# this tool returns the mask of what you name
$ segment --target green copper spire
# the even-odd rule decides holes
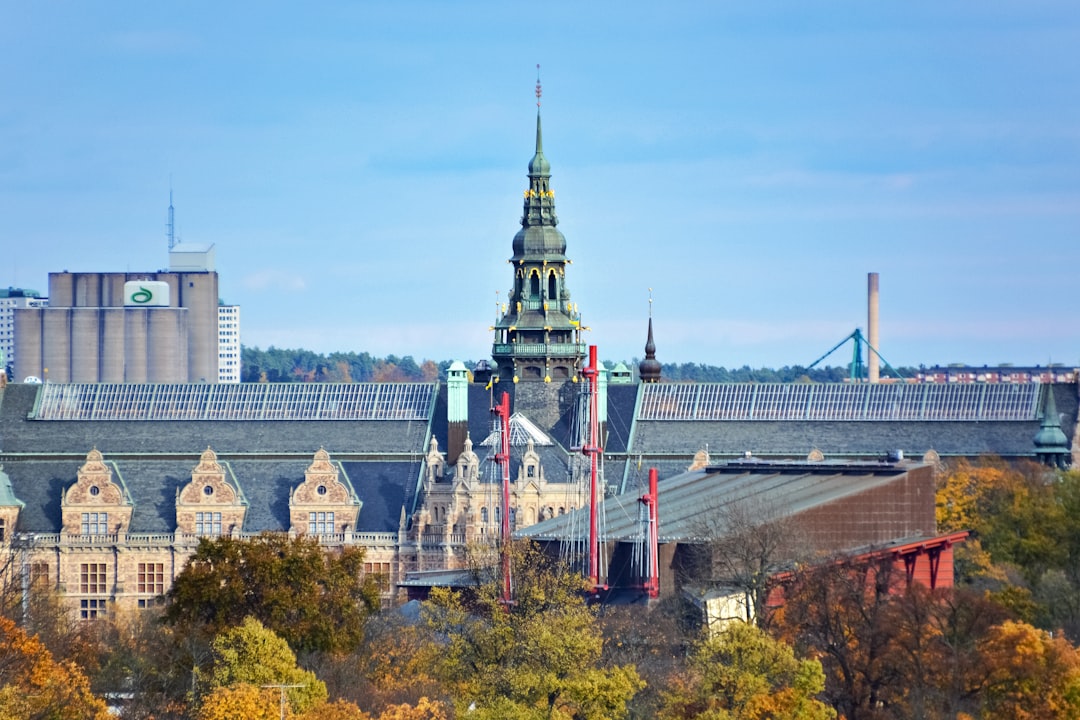
[[[530,178],[550,178],[550,164],[544,156],[542,142],[542,136],[541,115],[538,107],[537,117],[536,140],[536,147],[534,156],[529,165],[529,174]]]
[[[528,166],[529,187],[525,190],[521,228],[513,238],[510,262],[514,269],[514,284],[508,295],[508,302],[494,328],[493,358],[497,365],[497,380],[553,381],[575,378],[585,354],[585,347],[580,338],[580,318],[564,281],[567,264],[565,237],[557,228],[558,220],[555,210],[555,196],[550,184],[551,172],[550,165],[543,152],[540,107],[541,87],[537,79],[537,115],[535,152]]]
[[[1054,467],[1067,468],[1069,459],[1069,441],[1061,428],[1060,421],[1053,392],[1053,384],[1047,383],[1042,388],[1044,393],[1043,416],[1040,429],[1034,439],[1037,457],[1041,462]]]

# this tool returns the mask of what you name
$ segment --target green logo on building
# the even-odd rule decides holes
[[[153,299],[153,295],[151,291],[143,286],[139,286],[139,290],[131,294],[130,298],[132,302],[139,304],[145,304],[149,302]]]

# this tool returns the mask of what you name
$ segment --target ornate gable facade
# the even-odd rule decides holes
[[[234,535],[242,532],[247,506],[237,482],[228,478],[227,468],[218,462],[216,454],[209,446],[202,454],[198,463],[192,471],[191,481],[176,492],[176,517],[177,531],[187,535],[206,536]]]
[[[87,454],[85,463],[78,469],[76,482],[66,490],[61,498],[62,532],[68,535],[99,536],[126,534],[130,523],[133,505],[125,489],[113,479],[113,470],[105,463],[102,453],[95,448]]]
[[[312,463],[305,472],[305,481],[290,492],[289,502],[290,514],[290,532],[297,534],[326,535],[351,532],[355,529],[361,504],[346,475],[343,482],[341,468],[331,462],[329,453],[321,448],[315,453]]]

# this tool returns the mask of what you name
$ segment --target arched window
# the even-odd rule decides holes
[[[549,300],[558,300],[555,271],[550,271],[548,278],[548,291],[547,295]]]
[[[538,273],[534,271],[530,276],[530,295],[535,297],[539,296],[540,292],[540,278]]]

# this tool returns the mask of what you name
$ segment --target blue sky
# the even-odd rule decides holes
[[[171,176],[180,239],[215,245],[223,300],[241,305],[243,343],[446,359],[488,357],[497,299],[511,286],[510,256],[533,146],[535,65],[542,64],[544,140],[569,257],[568,284],[603,358],[641,357],[651,288],[659,360],[753,367],[808,364],[865,322],[866,273],[881,275],[881,351],[891,365],[1080,362],[1080,4],[1073,2],[590,3],[404,2],[0,2],[0,284],[46,290],[48,271],[151,270],[167,266],[165,226]]]

